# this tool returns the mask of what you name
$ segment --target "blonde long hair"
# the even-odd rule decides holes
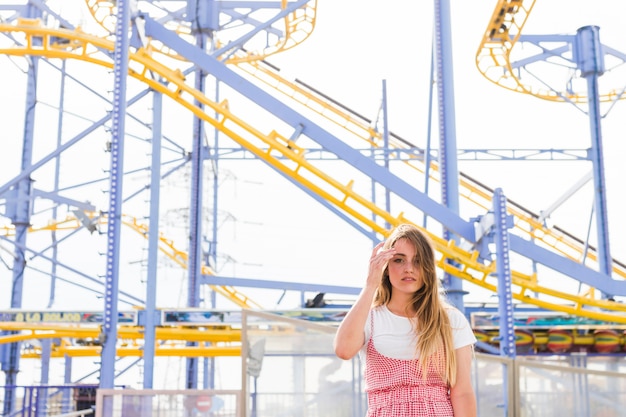
[[[415,247],[416,259],[411,260],[419,266],[424,285],[414,293],[406,311],[416,311],[412,321],[417,338],[417,344],[416,351],[424,378],[426,378],[429,366],[434,367],[449,386],[454,386],[456,381],[456,362],[451,325],[446,309],[451,308],[443,297],[436,271],[434,250],[430,238],[417,227],[411,224],[401,224],[394,229],[384,244],[384,249],[392,248],[399,239],[406,239]],[[373,302],[374,306],[387,305],[391,299],[392,288],[387,267],[383,272],[383,276],[375,295]]]

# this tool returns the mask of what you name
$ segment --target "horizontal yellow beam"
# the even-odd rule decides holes
[[[77,339],[98,340],[101,334],[100,328],[91,326],[87,327],[74,325],[25,323],[13,322],[0,322],[0,330],[20,332],[27,332],[17,334],[0,336],[0,344],[4,344],[33,339],[70,338]],[[156,329],[155,339],[163,341],[175,340],[179,341],[202,342],[237,342],[241,340],[241,334],[240,330],[229,328],[221,329],[179,326],[181,327],[160,327]],[[142,340],[144,336],[144,328],[139,326],[120,326],[117,333],[120,340]]]
[[[234,357],[241,355],[241,346],[209,346],[176,346],[156,347],[155,352],[155,356],[160,357],[221,357],[225,356]],[[74,357],[100,357],[102,348],[99,346],[70,346],[68,347],[60,347],[53,349],[50,356],[53,358]],[[119,347],[116,351],[116,356],[121,357],[143,357],[144,350],[140,347]],[[38,349],[22,353],[21,357],[25,359],[41,359],[41,351]]]

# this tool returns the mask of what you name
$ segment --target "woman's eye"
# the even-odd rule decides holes
[[[395,263],[403,263],[404,261],[405,260],[401,258],[397,258],[392,261]]]

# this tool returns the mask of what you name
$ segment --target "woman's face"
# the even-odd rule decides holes
[[[401,238],[395,242],[394,247],[396,251],[396,255],[389,261],[388,266],[389,279],[394,292],[398,291],[403,293],[412,294],[421,288],[424,284],[420,266],[415,260],[416,252],[415,248],[409,240],[405,238]]]

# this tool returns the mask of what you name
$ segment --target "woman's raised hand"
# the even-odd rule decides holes
[[[389,261],[393,258],[396,253],[395,248],[383,249],[384,241],[376,245],[373,249],[370,259],[368,276],[367,281],[367,285],[372,285],[377,287],[382,279],[383,273]]]

